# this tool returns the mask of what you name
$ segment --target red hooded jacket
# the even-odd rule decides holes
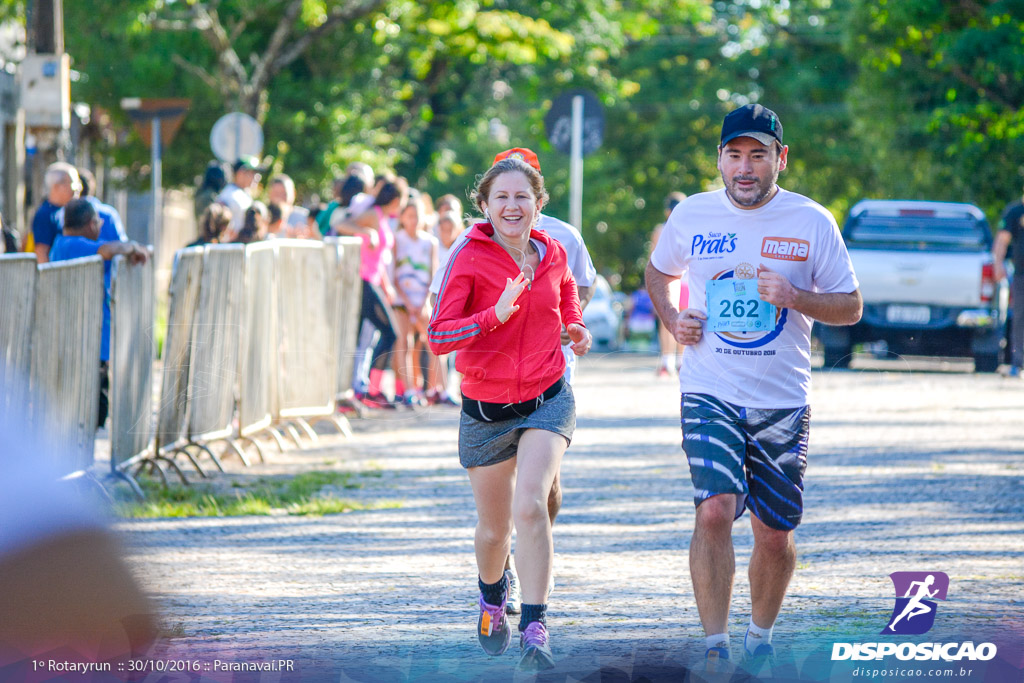
[[[515,279],[520,273],[519,267],[508,253],[491,238],[495,229],[488,223],[478,223],[472,227],[466,239],[452,253],[442,280],[435,308],[428,327],[428,341],[433,353],[440,355],[457,350],[456,367],[463,375],[462,392],[467,398],[494,403],[516,403],[536,398],[563,375],[565,367],[560,338],[562,325],[583,324],[577,288],[568,266],[565,249],[543,231],[531,230],[531,239],[545,244],[545,250],[532,282],[515,303],[520,307],[504,324],[498,320],[494,308],[510,278]]]

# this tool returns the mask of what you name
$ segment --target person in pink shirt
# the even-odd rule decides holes
[[[334,228],[339,234],[359,237],[362,241],[360,274],[363,284],[360,328],[366,321],[379,332],[379,338],[373,349],[368,377],[361,378],[363,387],[357,387],[357,397],[370,407],[394,408],[394,402],[385,397],[381,389],[381,382],[388,359],[396,340],[397,325],[392,306],[396,296],[388,275],[386,257],[394,248],[394,235],[388,223],[389,218],[397,216],[407,197],[408,187],[404,179],[398,178],[383,183],[371,207],[357,216],[338,223]]]

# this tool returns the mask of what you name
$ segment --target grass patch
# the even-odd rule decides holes
[[[169,296],[166,294],[161,294],[156,297],[154,337],[156,345],[156,358],[163,358],[163,350],[166,338],[168,321],[169,307]]]
[[[156,480],[144,479],[139,482],[147,496],[145,501],[126,501],[116,504],[115,513],[124,518],[159,518],[265,516],[275,514],[314,516],[345,513],[350,511],[400,508],[402,504],[396,501],[363,502],[337,497],[336,492],[340,489],[358,489],[363,485],[354,481],[351,472],[316,471],[280,479],[259,478],[250,486],[233,481],[230,490],[218,491],[208,484],[163,487]]]

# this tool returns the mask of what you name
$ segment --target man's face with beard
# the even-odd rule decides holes
[[[763,206],[774,196],[779,172],[786,167],[788,147],[782,147],[781,152],[776,152],[774,143],[767,145],[753,138],[744,136],[732,139],[719,149],[718,167],[721,173],[727,194],[733,204],[742,209],[754,209]]]

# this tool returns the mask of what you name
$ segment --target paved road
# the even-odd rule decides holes
[[[356,422],[354,438],[326,437],[318,448],[276,455],[272,464],[232,474],[240,478],[321,469],[353,471],[364,487],[341,494],[367,501],[400,501],[400,507],[316,518],[282,516],[121,522],[132,565],[158,600],[169,635],[159,648],[160,657],[246,662],[290,659],[299,673],[264,674],[262,679],[225,674],[207,680],[506,680],[512,676],[514,653],[490,660],[481,653],[474,637],[476,592],[472,537],[475,516],[470,488],[455,455],[457,411],[435,409],[376,416]],[[791,668],[775,675],[828,679],[831,642],[876,641],[893,608],[892,571],[945,571],[951,586],[928,639],[1000,639],[1000,656],[977,676],[949,680],[1002,680],[1024,664],[1024,383],[954,371],[909,372],[907,363],[858,363],[856,372],[815,373],[805,521],[796,534],[800,562],[774,636]],[[674,382],[654,379],[652,358],[625,354],[586,357],[576,388],[579,429],[562,466],[566,502],[555,530],[557,588],[551,599],[549,623],[559,667],[548,680],[603,680],[641,680],[683,680],[688,667],[703,655],[703,642],[687,572],[687,549],[694,519],[689,477],[679,446],[678,392]],[[746,568],[752,539],[748,524],[736,525],[737,573],[731,631],[741,637],[750,612]]]

